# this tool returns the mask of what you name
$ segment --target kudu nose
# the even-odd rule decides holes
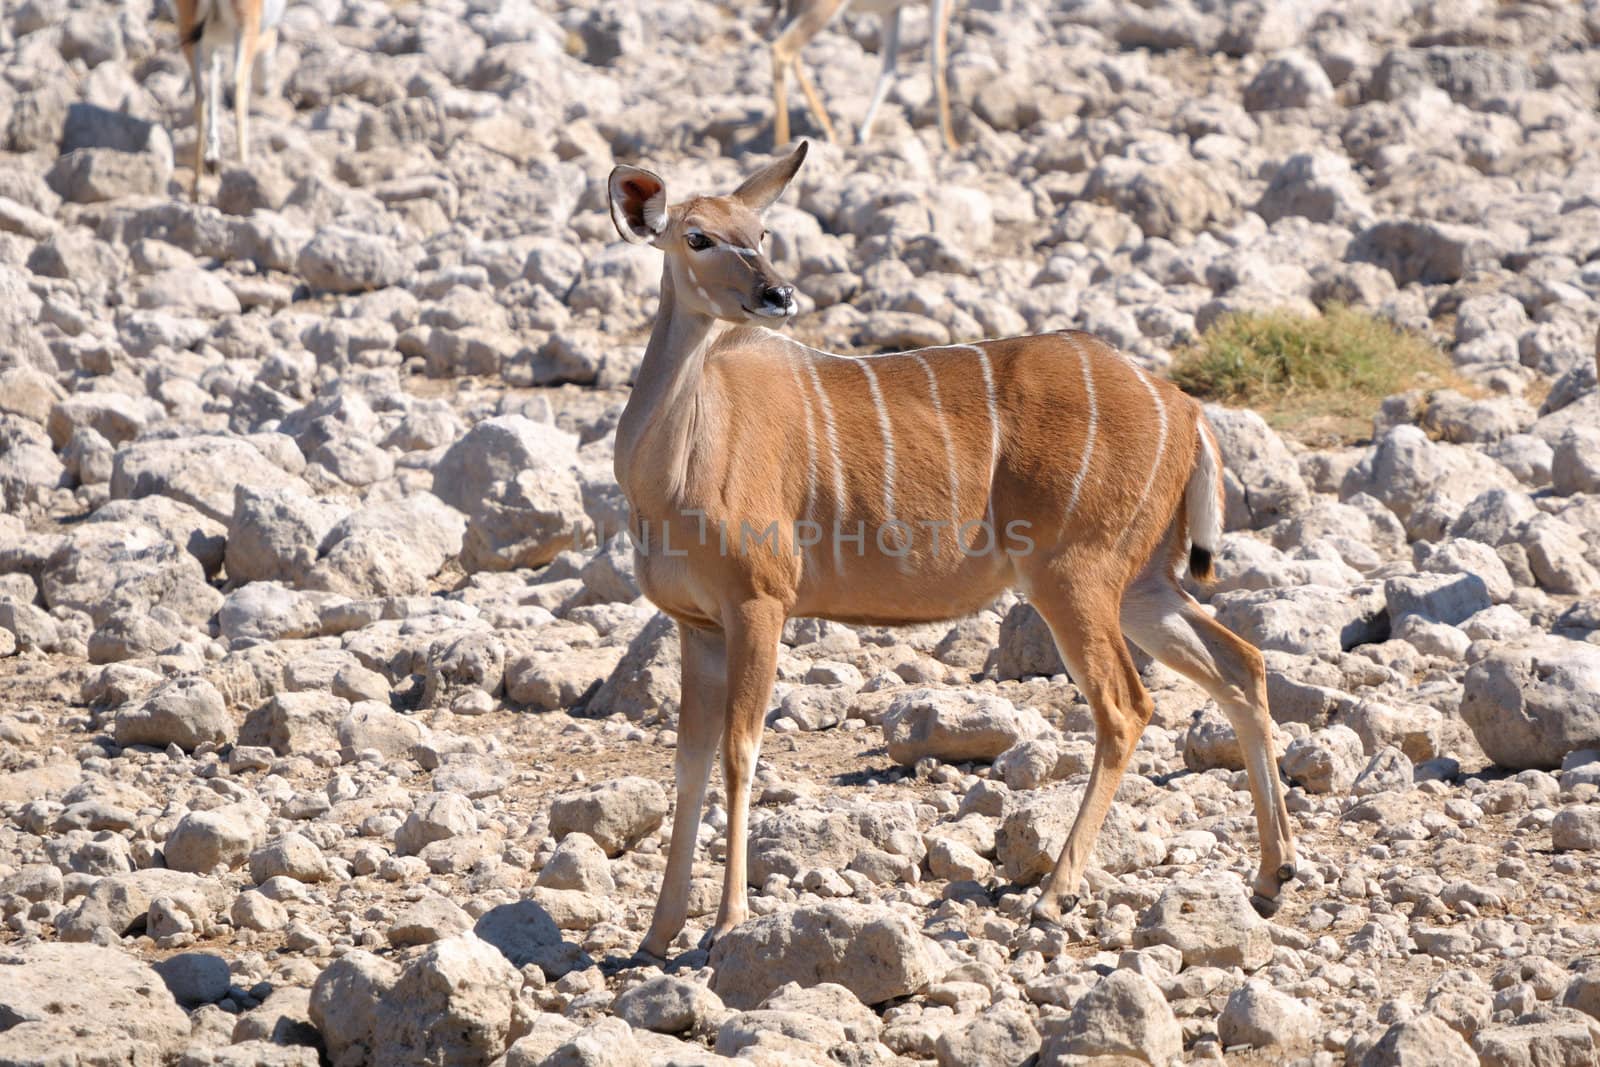
[[[793,305],[795,289],[791,284],[765,288],[762,293],[763,302],[770,307],[787,310]]]

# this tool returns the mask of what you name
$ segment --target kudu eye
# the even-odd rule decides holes
[[[711,248],[714,242],[702,233],[695,232],[687,235],[686,242],[689,248],[696,251],[702,251]]]

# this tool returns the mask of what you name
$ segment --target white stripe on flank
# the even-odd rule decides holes
[[[806,365],[809,376],[817,391],[821,409],[823,425],[828,445],[833,473],[835,510],[833,520],[835,527],[844,520],[846,508],[846,491],[843,467],[831,405],[814,362],[808,359]],[[842,573],[839,537],[835,535],[832,539],[835,568],[836,572]]]
[[[1074,512],[1090,467],[1096,437],[1098,417],[1097,401],[1087,350],[1070,336],[1066,340],[1079,357],[1087,404],[1087,427],[1085,443],[1079,467],[1074,477],[1063,520],[1069,519]]]
[[[807,482],[804,509],[801,519],[808,522],[813,521],[817,483],[817,461],[814,420],[811,402],[805,386],[795,365],[791,362],[790,366],[791,374],[802,401],[804,416],[807,474]]]
[[[946,452],[952,520],[951,533],[953,538],[959,538],[961,506],[959,475],[955,445],[942,409],[942,404],[935,374],[931,365],[921,353],[913,353],[913,357],[922,368],[928,380],[932,408],[937,419]]]
[[[1153,487],[1154,481],[1159,470],[1168,433],[1168,418],[1166,409],[1157,389],[1142,369],[1131,361],[1126,361],[1149,393],[1154,403],[1158,419],[1158,433],[1156,449],[1152,469],[1134,511],[1134,517],[1140,513]],[[1134,528],[1130,524],[1129,531]]]
[[[875,406],[883,440],[884,454],[884,485],[883,494],[886,520],[895,520],[895,491],[896,469],[892,427],[887,406],[875,373],[865,360],[859,357],[845,357],[860,367],[865,375],[869,390]]]
[[[995,383],[990,361],[985,351],[976,345],[958,345],[950,347],[967,349],[975,353],[978,357],[985,386],[987,408],[990,426],[990,465],[991,475],[987,492],[987,501],[985,509],[985,519],[993,523],[993,492],[1000,454],[1000,428]]]

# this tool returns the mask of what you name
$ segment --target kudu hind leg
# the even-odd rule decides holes
[[[794,66],[794,72],[798,83],[807,102],[808,109],[815,120],[822,129],[826,140],[832,142],[837,140],[835,129],[822,99],[810,77],[804,69],[801,61],[797,56]]]
[[[933,0],[930,52],[930,59],[937,104],[941,136],[947,149],[952,152],[960,148],[954,133],[948,85],[948,32],[953,0]]]
[[[865,145],[878,111],[886,97],[895,77],[900,35],[902,9],[897,8],[883,16],[882,69],[857,133],[857,142]]]
[[[258,22],[243,24],[235,35],[234,67],[234,101],[238,160],[242,164],[248,163],[250,153],[249,128],[252,78],[259,41],[259,26]],[[259,21],[259,11],[256,16]]]
[[[221,48],[213,47],[208,50],[209,66],[206,81],[207,104],[205,112],[203,166],[208,170],[214,171],[219,167],[221,159],[221,116],[223,104],[223,65],[225,57]]]
[[[192,179],[190,193],[192,200],[198,201],[200,194],[200,186],[205,164],[207,108],[206,104],[207,86],[205,75],[208,60],[206,51],[199,43],[185,44],[191,68],[194,98],[193,109],[194,114],[195,138]]]
[[[774,150],[788,143],[790,138],[790,120],[788,110],[787,79],[792,60],[782,55],[775,43],[772,50],[773,100],[774,110]]]
[[[252,93],[266,95],[277,91],[275,66],[278,32],[274,26],[273,28],[260,30],[251,75]]]
[[[1290,822],[1272,748],[1272,725],[1267,701],[1263,660],[1259,651],[1214,620],[1165,573],[1145,575],[1129,589],[1123,601],[1122,622],[1128,636],[1151,656],[1200,685],[1222,710],[1237,734],[1245,760],[1260,842],[1261,858],[1251,903],[1266,916],[1276,912],[1282,886],[1295,876],[1296,854]]]
[[[712,765],[722,733],[726,698],[726,660],[724,639],[721,633],[680,626],[682,678],[675,759],[675,806],[668,860],[650,929],[641,946],[641,952],[664,959],[672,941],[683,928],[687,915],[688,889],[691,879],[703,803]]]
[[[774,98],[774,148],[779,147],[789,142],[790,128],[788,109],[787,76],[792,69],[813,116],[824,131],[829,142],[835,140],[833,126],[820,97],[800,64],[801,51],[843,8],[845,0],[802,0],[791,5],[793,16],[783,27],[771,46]]]

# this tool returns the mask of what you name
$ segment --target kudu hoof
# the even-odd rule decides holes
[[[1042,896],[1032,909],[1033,919],[1052,925],[1059,924],[1063,916],[1075,910],[1081,901],[1078,894],[1069,894],[1056,898]]]
[[[1270,918],[1278,912],[1281,906],[1281,888],[1296,877],[1297,872],[1294,863],[1284,863],[1278,867],[1273,876],[1277,884],[1276,890],[1271,897],[1258,891],[1251,894],[1250,902],[1255,911],[1264,918]]]
[[[1258,893],[1253,893],[1250,897],[1250,903],[1254,910],[1263,918],[1271,918],[1277,913],[1281,905],[1281,900],[1277,898],[1270,898]]]
[[[697,950],[709,952],[717,942],[727,935],[734,928],[720,929],[714,927],[706,931],[696,944]]]
[[[642,966],[662,966],[668,961],[668,951],[664,949],[658,953],[646,944],[641,943],[629,959]]]

